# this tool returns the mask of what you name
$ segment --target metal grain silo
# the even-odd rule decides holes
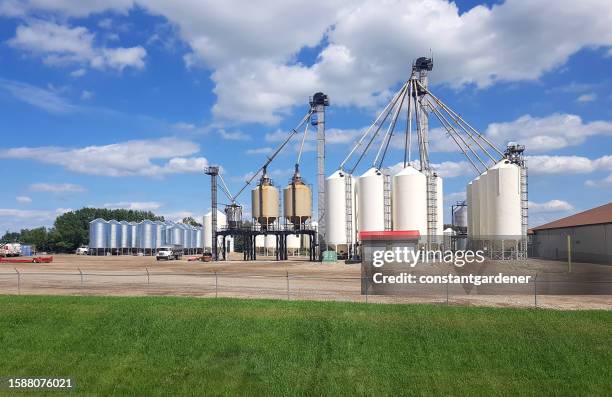
[[[289,184],[284,188],[283,193],[284,214],[285,218],[295,226],[303,224],[311,217],[312,211],[312,193],[310,187],[303,182],[300,176],[296,173]]]
[[[251,191],[252,205],[252,216],[263,228],[267,228],[271,224],[279,217],[279,190],[272,183],[272,182],[265,172],[260,180],[259,185]]]
[[[184,238],[183,231],[179,224],[178,223],[174,223],[171,228],[171,238],[172,244],[177,245],[184,246]]]
[[[153,222],[149,220],[144,220],[138,224],[138,248],[144,250],[153,250],[156,246],[156,237],[155,226]]]
[[[338,170],[328,177],[325,182],[325,190],[326,210],[325,214],[327,231],[326,236],[327,243],[334,246],[343,245],[347,244],[346,218],[347,208],[347,200],[346,196],[347,182],[347,178],[351,179],[350,190],[351,188],[352,201],[351,215],[352,221],[352,242],[356,243],[356,237],[355,233],[356,229],[356,210],[357,199],[355,195],[356,180],[353,176],[342,171]]]
[[[154,224],[155,236],[155,240],[156,244],[155,248],[159,248],[164,245],[166,244],[165,231],[165,226],[164,222],[159,221],[155,221]]]
[[[406,231],[409,230],[418,230],[421,236],[428,235],[427,210],[427,176],[410,165],[403,169],[393,176],[392,197],[393,229]]]
[[[123,250],[129,249],[131,246],[131,228],[129,222],[125,221],[121,221],[120,224],[121,233],[120,248]]]
[[[129,223],[130,243],[130,249],[134,249],[138,248],[138,223],[136,222],[131,222]]]
[[[384,212],[384,177],[381,171],[373,167],[364,173],[359,179],[358,210],[360,231],[381,231],[385,230]]]
[[[89,227],[89,248],[97,250],[100,249],[104,250],[104,249],[108,248],[107,239],[107,231],[108,223],[105,219],[98,218],[90,222]]]
[[[198,227],[196,230],[196,249],[201,250],[203,247],[203,227]]]
[[[108,245],[108,248],[112,250],[120,248],[121,238],[121,223],[115,220],[110,220],[108,223],[107,233],[108,233],[107,241]]]

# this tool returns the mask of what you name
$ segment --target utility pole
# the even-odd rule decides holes
[[[210,166],[205,168],[205,173],[211,176],[211,227],[212,241],[211,245],[212,249],[212,260],[218,260],[217,239],[217,179],[216,179],[219,174],[219,166]]]
[[[325,107],[330,105],[327,95],[321,92],[316,92],[310,100],[310,107],[314,109],[312,124],[317,126],[317,197],[318,219],[318,230],[319,256],[322,258],[326,237],[325,212]]]

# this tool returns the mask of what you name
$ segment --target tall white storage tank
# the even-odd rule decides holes
[[[346,182],[347,178],[351,178],[352,196],[352,224],[353,242],[356,242],[355,229],[356,229],[355,218],[355,208],[356,204],[355,193],[355,183],[356,181],[354,177],[340,170],[338,170],[328,177],[325,182],[325,190],[326,210],[325,214],[327,231],[326,238],[328,244],[333,245],[347,244],[346,223],[346,210],[347,206],[346,197]]]
[[[474,238],[480,238],[481,233],[480,226],[480,209],[481,211],[479,196],[480,198],[480,181],[481,177],[479,176],[472,181],[471,196],[471,205],[472,213],[471,222],[473,227],[472,236]]]
[[[89,229],[90,236],[89,237],[89,248],[102,249],[108,248],[107,239],[108,238],[107,233],[108,222],[103,219],[99,218],[90,222]]]
[[[110,220],[108,223],[108,248],[115,249],[120,248],[121,238],[121,226],[119,222],[115,220]]]
[[[487,198],[488,184],[488,172],[486,171],[480,175],[478,194],[479,194],[479,226],[480,236],[483,238],[488,238],[490,231],[489,229],[490,215],[488,208]]]
[[[130,247],[131,241],[130,243],[131,235],[130,224],[126,221],[121,221],[120,224],[121,233],[120,248],[124,249]]]
[[[512,238],[519,238],[522,233],[521,210],[520,177],[520,169],[518,165],[514,164],[507,160],[503,160],[494,167],[489,170],[488,191],[489,202],[488,209],[492,227],[490,231],[492,237],[505,239]]]
[[[381,231],[385,230],[384,213],[384,177],[381,171],[373,167],[364,173],[359,179],[358,209],[359,213],[359,231]]]
[[[466,191],[467,224],[467,233],[470,238],[473,236],[473,225],[472,220],[473,214],[473,210],[472,201],[473,203],[472,195],[473,181],[470,181],[467,186]]]
[[[444,211],[443,180],[439,175],[436,179],[437,186],[436,187],[436,201],[437,209],[436,232],[436,236],[443,236],[444,228]]]
[[[427,236],[427,179],[425,175],[410,165],[393,176],[392,196],[393,210],[393,230],[418,230],[421,236]]]

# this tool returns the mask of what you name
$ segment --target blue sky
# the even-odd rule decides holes
[[[318,90],[328,93],[331,103],[326,117],[329,134],[327,173],[333,173],[361,130],[369,125],[393,92],[408,77],[413,59],[433,53],[434,64],[430,89],[501,147],[511,140],[526,144],[530,167],[530,225],[535,225],[611,201],[612,185],[612,5],[603,0],[589,5],[568,1],[551,10],[546,1],[469,2],[450,3],[440,0],[406,2],[336,1],[248,4],[237,2],[114,0],[105,2],[0,0],[0,164],[3,184],[0,199],[0,231],[51,224],[58,213],[87,206],[149,209],[173,219],[189,215],[200,216],[209,209],[209,180],[200,170],[207,164],[220,164],[231,189],[237,191],[246,175],[258,168],[267,154],[307,111],[308,97]],[[475,176],[462,157],[432,121],[432,160],[444,178],[447,205],[462,198],[466,183]],[[297,154],[293,146],[272,163],[271,172],[278,184],[286,183]],[[314,182],[314,151],[305,152],[301,169],[308,182]],[[400,148],[393,149],[386,163],[391,166],[403,158]],[[248,192],[238,200],[249,207]],[[357,172],[366,171],[367,162]]]

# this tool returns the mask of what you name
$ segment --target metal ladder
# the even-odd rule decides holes
[[[520,183],[521,205],[521,233],[522,233],[520,246],[517,255],[520,259],[527,259],[527,248],[528,214],[528,172],[527,163],[524,158],[520,166]]]
[[[427,173],[427,224],[428,242],[432,243],[437,241],[437,191],[437,175],[431,172]]]
[[[353,198],[352,179],[352,175],[346,173],[345,178],[345,203],[346,207],[345,218],[345,228],[348,256],[350,258],[352,254],[353,236]]]
[[[391,176],[387,170],[383,171],[384,183],[384,225],[385,231],[392,230],[392,212],[391,193],[392,189],[391,188]]]

